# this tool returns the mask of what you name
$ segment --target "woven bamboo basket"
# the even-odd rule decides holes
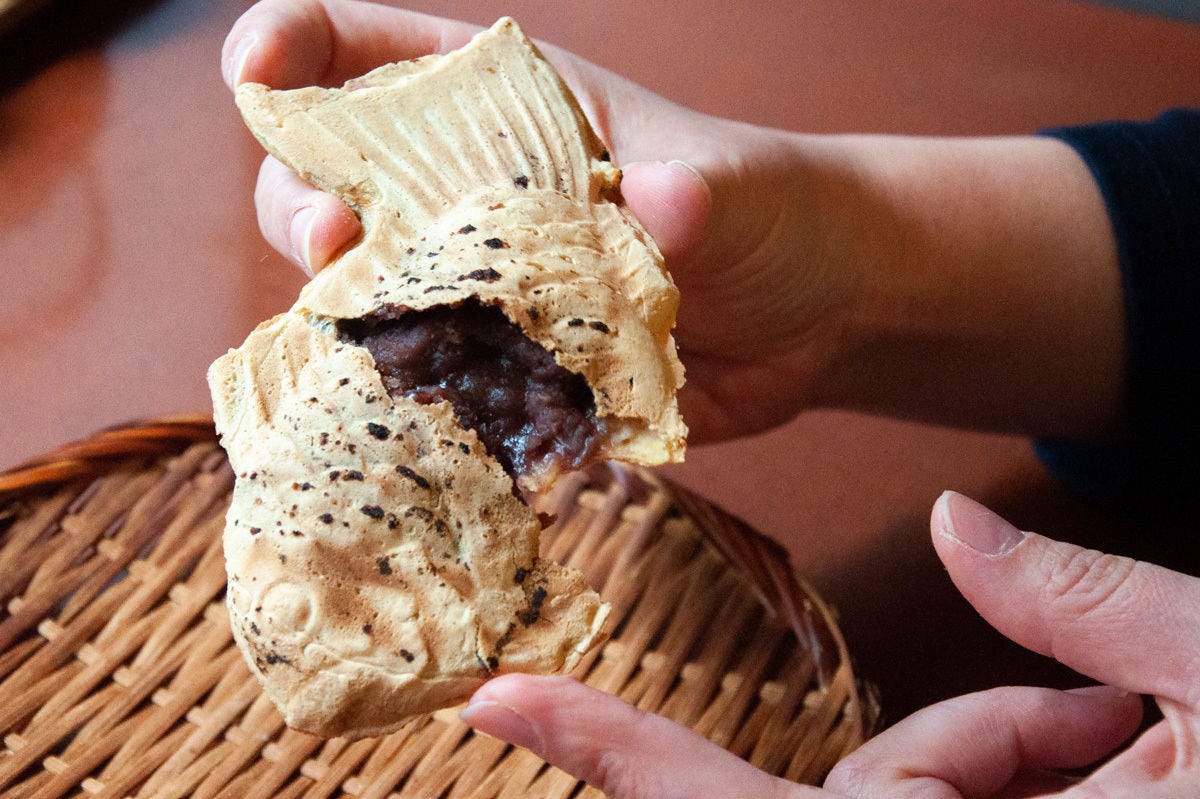
[[[319,739],[287,729],[249,671],[233,643],[225,608],[221,529],[234,478],[206,417],[177,417],[111,429],[0,475],[0,795],[7,797],[471,797],[570,797],[599,795],[531,754],[472,731],[450,709],[427,716],[386,737],[356,741]],[[878,705],[856,678],[831,612],[808,585],[795,577],[779,547],[693,494],[641,470],[607,466],[563,480],[543,502],[558,521],[543,533],[543,555],[581,568],[613,608],[612,637],[575,671],[577,678],[681,723],[771,773],[811,784],[871,733]]]

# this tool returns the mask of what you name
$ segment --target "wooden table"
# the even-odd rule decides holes
[[[250,196],[261,151],[241,124],[217,68],[222,37],[246,4],[237,0],[100,3],[52,1],[0,45],[0,468],[109,424],[141,416],[209,408],[203,370],[216,355],[238,343],[259,320],[289,306],[302,281],[259,237]],[[520,0],[441,0],[411,6],[486,23],[507,12],[533,35],[563,45],[684,103],[712,113],[795,130],[971,134],[1029,132],[1042,126],[1117,117],[1147,117],[1171,105],[1200,104],[1200,28],[1069,0],[855,0],[745,0],[739,3],[608,0],[566,5]],[[786,543],[797,566],[840,608],[845,631],[863,673],[879,685],[889,720],[942,697],[1001,683],[1078,681],[1063,670],[1010,644],[980,621],[950,585],[928,542],[928,511],[941,489],[954,488],[991,504],[1022,526],[1131,553],[1196,572],[1168,535],[1184,523],[1138,516],[1115,519],[1070,497],[1045,476],[1025,441],[1013,437],[944,430],[835,412],[814,412],[757,439],[693,450],[671,474]],[[1162,529],[1165,535],[1124,538],[1130,531]]]

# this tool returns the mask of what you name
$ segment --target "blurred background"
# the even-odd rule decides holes
[[[112,423],[167,413],[209,410],[204,371],[212,359],[240,341],[260,320],[289,306],[303,281],[258,235],[251,195],[261,150],[243,127],[220,77],[218,57],[223,36],[248,3],[233,0],[129,0],[125,2],[0,2],[0,469]],[[793,130],[961,135],[1027,133],[1046,126],[1115,118],[1147,118],[1168,107],[1200,103],[1200,9],[1189,0],[1098,3],[1064,0],[761,0],[680,3],[673,0],[593,0],[587,4],[483,0],[408,3],[409,8],[486,23],[509,13],[533,36],[563,46],[680,102],[705,112]],[[1068,496],[1045,475],[1024,440],[820,411],[752,440],[696,449],[668,473],[786,544],[798,570],[839,608],[846,637],[863,673],[879,686],[889,721],[937,699],[1000,682],[1078,684],[1079,678],[1008,643],[977,619],[949,584],[928,543],[928,512],[939,491],[951,487],[989,503],[1019,525],[1195,571],[1191,555],[1168,534],[1186,524],[1168,517],[1103,513]]]

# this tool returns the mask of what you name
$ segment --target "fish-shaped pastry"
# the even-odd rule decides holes
[[[236,100],[249,126],[267,150],[315,186],[342,197],[362,220],[362,237],[305,286],[291,310],[265,322],[208,370],[216,424],[237,479],[225,533],[230,618],[237,643],[289,726],[322,736],[387,734],[418,714],[460,702],[490,676],[507,672],[555,673],[571,669],[602,636],[607,607],[576,572],[538,558],[539,518],[524,499],[548,487],[558,474],[606,458],[652,465],[682,459],[686,432],[674,398],[684,379],[671,334],[679,296],[652,241],[619,200],[620,176],[566,85],[511,19],[502,19],[457,52],[383,66],[336,89],[271,90],[255,83],[240,86]]]

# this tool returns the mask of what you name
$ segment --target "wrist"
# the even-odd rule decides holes
[[[840,153],[843,173],[850,175],[857,209],[845,238],[857,239],[849,256],[859,282],[842,320],[836,348],[813,393],[817,403],[951,425],[1060,436],[1096,436],[1112,431],[1120,412],[1124,352],[1123,319],[1115,246],[1100,195],[1080,159],[1062,143],[1040,138],[978,139],[921,139],[894,137],[845,137],[827,144]]]

